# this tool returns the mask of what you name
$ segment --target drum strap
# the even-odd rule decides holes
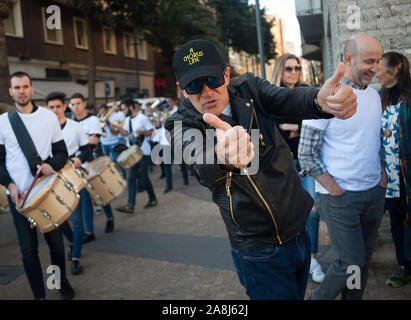
[[[33,176],[37,173],[37,165],[41,165],[43,162],[36,149],[34,143],[23,122],[19,116],[16,109],[8,113],[8,117],[15,135],[20,146],[27,160],[30,167],[30,170]]]

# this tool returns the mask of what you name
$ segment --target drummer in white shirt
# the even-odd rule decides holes
[[[141,105],[137,102],[131,99],[125,99],[121,105],[121,109],[127,116],[123,127],[116,126],[124,136],[130,136],[128,140],[128,145],[130,140],[139,140],[142,143],[140,147],[143,153],[143,158],[129,169],[127,183],[128,181],[128,204],[116,209],[125,213],[134,213],[134,209],[136,200],[137,178],[139,172],[139,176],[149,196],[149,201],[144,207],[145,209],[157,205],[158,202],[148,174],[148,165],[151,160],[151,147],[149,141],[149,137],[153,134],[154,127],[146,116],[141,111]],[[130,139],[132,136],[135,139]]]
[[[67,107],[65,103],[66,94],[59,92],[51,92],[46,98],[47,107],[56,114],[58,120],[62,131],[65,144],[66,144],[70,161],[74,164],[75,168],[80,168],[82,164],[88,161],[92,158],[92,153],[87,136],[80,125],[76,122],[65,117],[65,112]],[[82,205],[80,203],[76,208],[71,216],[71,220],[74,227],[74,234],[67,220],[59,227],[70,243],[70,248],[69,257],[72,262],[71,267],[71,273],[74,275],[82,274],[83,268],[80,262],[81,252],[84,234],[83,215]],[[80,194],[82,199],[87,189],[81,189]]]
[[[89,143],[95,151],[97,147],[102,131],[100,123],[97,117],[88,113],[86,106],[87,104],[83,95],[79,93],[75,93],[70,100],[70,104],[75,115],[75,119],[81,126],[89,138]],[[85,225],[85,237],[82,243],[86,243],[96,239],[94,231],[94,225],[93,221],[94,215],[91,197],[88,192],[84,192],[81,200],[82,200],[83,209]],[[103,209],[107,219],[105,230],[106,233],[112,232],[114,228],[114,219],[111,206],[106,204]],[[83,165],[86,166],[88,162]]]

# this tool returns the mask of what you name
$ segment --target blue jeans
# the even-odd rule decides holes
[[[128,204],[135,205],[136,200],[137,182],[137,178],[141,179],[141,181],[145,188],[148,194],[150,202],[156,200],[156,197],[152,185],[151,181],[148,175],[148,165],[150,160],[151,162],[151,157],[145,154],[142,159],[136,164],[130,167],[128,177]]]
[[[282,245],[270,248],[255,250],[238,250],[232,247],[232,255],[234,263],[237,269],[238,276],[241,283],[245,288],[246,292],[250,299],[255,300],[303,300],[305,293],[309,274],[310,262],[310,239],[307,232],[304,232],[295,238]]]
[[[12,214],[13,220],[16,230],[22,256],[23,265],[32,291],[35,299],[40,299],[46,296],[43,279],[43,273],[38,253],[38,244],[37,229],[30,229],[30,224],[26,218],[16,210],[14,203],[11,200],[10,196],[8,196],[9,207]],[[58,228],[43,234],[50,251],[51,264],[59,266],[61,273],[61,282],[66,278],[64,245],[62,235],[60,229]]]
[[[72,213],[71,218],[74,228],[74,234],[67,219],[60,227],[60,229],[67,238],[69,242],[73,244],[72,258],[80,258],[84,235],[83,216],[83,212],[81,202],[80,202]]]
[[[94,213],[92,201],[91,197],[87,189],[83,188],[80,192],[80,204],[82,208],[84,215],[85,229],[86,233],[94,233],[94,220],[93,222],[94,217]],[[113,216],[112,209],[110,205],[106,205],[102,207],[104,208],[103,209],[107,219],[111,219]]]
[[[172,175],[172,165],[170,164],[164,164],[164,173],[166,180],[166,185],[167,187],[171,187],[173,186]],[[183,179],[185,182],[188,181],[188,177],[187,168],[185,164],[183,162],[181,165],[180,163],[180,168],[182,175]]]
[[[312,210],[309,215],[307,220],[306,227],[310,237],[311,249],[311,254],[316,254],[318,251],[318,235],[320,218],[319,211],[317,206],[316,210]],[[310,176],[300,176],[303,188],[310,194],[313,200],[317,202],[317,195],[315,191],[315,179]],[[301,171],[301,169],[298,160],[294,160],[297,171]]]
[[[105,156],[109,156],[112,162],[113,161],[115,164],[120,153],[114,151],[114,145],[115,147],[118,143],[114,144],[102,144],[102,149]],[[116,167],[119,168],[123,176],[125,176],[125,172],[126,173],[123,167],[119,165],[119,166]],[[119,141],[119,143],[125,143],[125,139],[123,138],[122,137]]]

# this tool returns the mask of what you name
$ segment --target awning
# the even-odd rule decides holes
[[[57,91],[65,93],[67,97],[71,97],[75,93],[81,93],[86,99],[88,96],[88,88],[87,84],[85,85],[81,85],[75,82],[69,81],[49,81],[33,80],[34,93],[32,99],[35,100],[44,100],[49,93]]]

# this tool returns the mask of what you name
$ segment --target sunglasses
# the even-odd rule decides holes
[[[301,71],[302,69],[302,67],[300,66],[290,67],[292,66],[286,66],[285,69],[285,71],[290,72],[294,71],[293,70],[297,71]]]
[[[207,77],[201,78],[194,80],[187,85],[184,89],[185,90],[187,94],[192,95],[201,93],[202,92],[204,83],[211,89],[215,89],[220,87],[225,83],[225,79],[223,74],[222,76],[218,77]]]

